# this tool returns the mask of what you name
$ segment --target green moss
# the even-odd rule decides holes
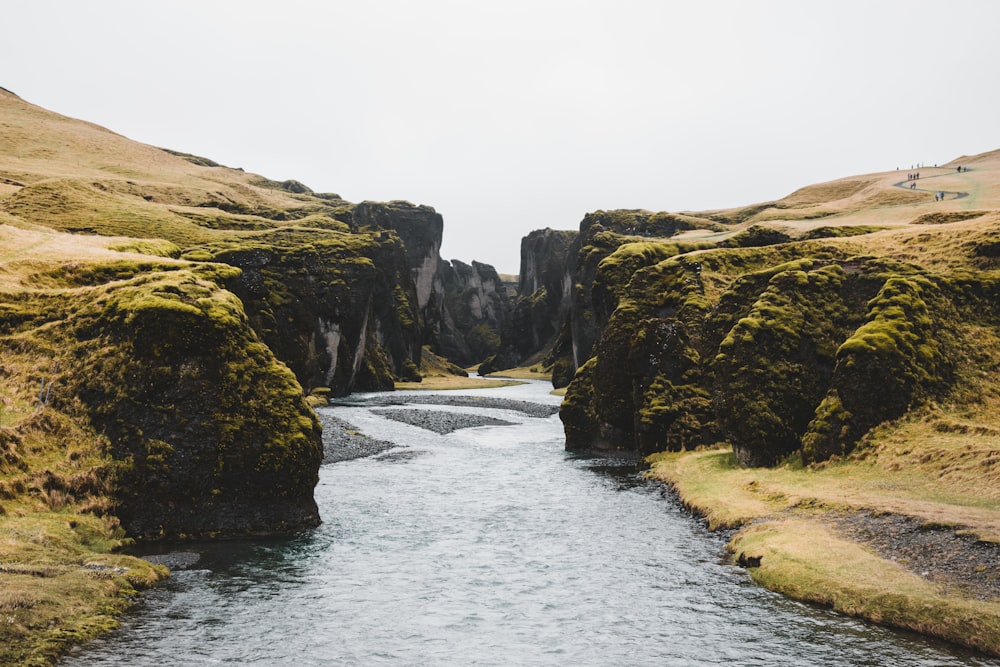
[[[732,441],[737,458],[745,465],[770,465],[800,448],[800,441],[828,389],[839,341],[843,340],[856,316],[852,314],[845,273],[836,264],[809,271],[798,270],[812,263],[797,262],[777,268],[786,270],[771,273],[767,288],[760,294],[747,317],[740,319],[719,346],[714,365],[716,376],[715,405],[725,436]]]
[[[834,454],[848,453],[867,430],[883,421],[901,416],[916,403],[939,394],[951,383],[954,371],[955,336],[952,330],[959,318],[951,305],[932,281],[921,276],[889,277],[876,297],[868,303],[868,318],[838,349],[830,393],[819,407],[803,443],[805,462],[822,460]]]
[[[812,229],[803,234],[801,238],[803,240],[827,238],[838,238],[871,234],[888,228],[871,225],[853,225],[851,226],[825,226]]]
[[[759,225],[755,225],[731,237],[720,244],[727,247],[758,247],[786,243],[792,239],[788,234],[776,229]]]
[[[563,422],[566,438],[566,448],[570,450],[583,450],[590,449],[594,443],[597,420],[594,401],[594,379],[597,362],[596,356],[577,369],[573,378],[567,387],[560,409],[560,418]]]
[[[181,254],[181,249],[173,243],[167,241],[152,239],[144,239],[130,241],[125,243],[113,244],[108,248],[115,251],[165,257],[178,258]]]

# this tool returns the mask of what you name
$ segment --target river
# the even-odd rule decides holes
[[[908,666],[995,665],[999,662],[914,635],[885,629],[793,601],[758,587],[726,557],[723,536],[709,532],[661,486],[643,481],[634,464],[578,457],[565,453],[559,417],[535,418],[507,410],[419,407],[494,416],[515,424],[465,429],[442,435],[382,417],[367,407],[326,408],[367,434],[401,445],[379,456],[323,465],[316,494],[324,524],[294,539],[223,542],[179,547],[201,553],[193,568],[176,571],[166,584],[144,594],[120,630],[76,650],[59,664],[77,667],[100,665],[591,665]],[[471,391],[462,394],[558,404],[545,382]]]

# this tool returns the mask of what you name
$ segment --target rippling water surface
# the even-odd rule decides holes
[[[632,466],[566,455],[559,418],[537,419],[506,411],[476,410],[518,424],[468,429],[442,436],[353,408],[330,408],[369,435],[403,445],[381,456],[324,466],[316,493],[324,523],[314,531],[291,540],[222,543],[196,547],[202,558],[193,569],[176,572],[166,585],[146,594],[122,630],[73,653],[64,665],[667,665],[839,665],[902,666],[993,665],[997,663],[933,641],[880,628],[787,600],[754,585],[743,570],[726,562],[723,538],[707,532],[659,486],[643,482]],[[544,382],[464,393],[557,403]]]

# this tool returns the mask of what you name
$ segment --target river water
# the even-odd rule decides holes
[[[324,524],[294,539],[182,546],[202,554],[194,568],[176,571],[166,584],[145,594],[119,631],[75,651],[59,664],[76,666],[111,665],[600,665],[905,666],[996,665],[1000,663],[918,636],[888,630],[785,599],[753,584],[744,570],[728,562],[722,536],[709,532],[661,486],[644,482],[633,464],[576,457],[564,452],[562,428],[557,416],[546,419],[481,408],[470,411],[516,423],[462,430],[443,435],[383,418],[364,407],[327,408],[366,434],[402,445],[379,456],[324,465],[316,493]],[[460,393],[556,404],[546,382]]]

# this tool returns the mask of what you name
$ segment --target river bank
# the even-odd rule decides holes
[[[992,475],[995,443],[947,437],[948,431],[932,426],[944,417],[940,415],[925,416],[922,420],[884,426],[867,449],[845,461],[807,468],[791,463],[776,469],[739,468],[729,448],[657,455],[650,457],[650,477],[670,484],[686,507],[705,517],[712,529],[735,529],[727,548],[758,584],[802,601],[815,603],[880,624],[914,631],[994,655],[1000,655],[1000,517]],[[940,437],[927,438],[927,426]]]
[[[132,663],[177,667],[206,662],[290,665],[363,664],[599,665],[616,664],[685,667],[751,663],[768,667],[794,667],[805,664],[869,667],[874,664],[985,667],[983,659],[959,648],[872,626],[825,609],[796,604],[757,585],[724,554],[724,539],[705,530],[661,484],[645,482],[633,463],[567,454],[558,417],[531,416],[513,406],[535,403],[551,415],[559,402],[541,382],[530,385],[453,393],[412,403],[404,392],[358,397],[352,405],[323,407],[354,433],[397,445],[393,450],[322,466],[316,496],[324,521],[317,529],[291,539],[195,545],[201,556],[196,567],[177,570],[166,584],[149,593],[121,630],[75,652],[65,660],[65,667],[111,667],[127,656]],[[439,433],[422,413],[432,409],[450,414],[442,422],[476,424],[481,415],[515,423]],[[385,418],[384,409],[407,410],[408,422]]]
[[[989,492],[990,478],[958,491],[941,476],[940,469],[951,457],[939,450],[934,457],[911,443],[921,440],[911,424],[888,426],[882,443],[848,460],[810,468],[792,465],[777,469],[746,469],[737,467],[729,449],[652,456],[649,476],[670,484],[688,508],[706,518],[711,528],[737,529],[727,548],[759,584],[802,601],[812,602],[883,625],[915,631],[994,655],[1000,655],[1000,518]],[[385,417],[439,433],[503,422],[478,414],[391,407],[425,405],[510,409],[540,418],[554,413],[556,407],[491,398],[432,395],[421,396],[388,394],[365,399]],[[347,422],[334,426],[324,414],[324,442],[332,461],[376,454],[394,444],[361,435]],[[992,443],[950,443],[961,450],[962,470],[991,469]],[[901,472],[900,456],[924,462]],[[905,450],[893,450],[891,444],[902,441],[912,444]],[[932,432],[948,432],[939,425]]]

